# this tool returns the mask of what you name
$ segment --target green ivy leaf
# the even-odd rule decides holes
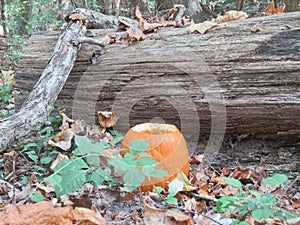
[[[159,178],[168,176],[169,175],[167,171],[163,170],[156,170],[151,173],[151,177],[155,177]]]
[[[136,166],[154,166],[158,164],[158,162],[150,158],[141,158],[143,159],[136,160]]]
[[[34,192],[30,197],[30,199],[34,202],[40,202],[44,200],[44,196],[38,191]]]
[[[42,158],[40,161],[41,164],[49,164],[53,159],[50,157],[44,157],[46,158]]]
[[[126,172],[123,179],[124,179],[125,187],[131,192],[137,188],[143,182],[145,178],[144,174],[138,169],[133,167],[133,168]]]
[[[123,174],[132,168],[133,167],[129,165],[123,160],[125,159],[119,158],[114,158],[110,160],[109,159],[108,164],[114,167],[114,169],[115,173],[121,175]]]
[[[159,186],[158,186],[153,188],[153,192],[155,192],[159,194],[165,189]]]
[[[62,177],[62,179],[60,183],[60,188],[59,186],[55,186],[55,190],[57,197],[59,197],[66,194],[72,193],[79,189],[83,184],[86,180],[86,171],[82,170],[78,170],[80,171],[68,171],[68,172],[63,174]]]
[[[60,183],[62,182],[62,176],[57,174],[54,174],[50,175],[50,176],[46,178],[46,181],[55,185],[56,186],[60,187]]]
[[[285,183],[288,179],[286,175],[282,174],[276,174],[272,176],[264,179],[262,181],[263,183],[271,185],[280,185]]]
[[[68,160],[64,160],[61,162],[54,168],[53,169],[54,172],[60,172],[58,173],[62,174],[69,171],[75,171],[83,169],[88,169],[89,167],[83,159],[79,158],[74,158],[76,159]]]
[[[264,208],[262,209],[257,209],[253,211],[252,212],[252,216],[257,220],[262,220],[267,218],[271,218],[273,214],[270,208]]]
[[[78,147],[79,150],[82,154],[83,155],[95,153],[104,154],[103,147],[102,143],[100,142],[95,143],[95,144],[90,141],[86,136],[81,136],[75,135],[75,143]]]
[[[89,176],[89,180],[93,181],[96,185],[100,185],[105,181],[110,181],[112,180],[111,173],[111,169],[108,167],[107,167],[104,169],[98,168],[97,170],[93,171],[91,175]]]
[[[148,148],[148,141],[145,139],[137,139],[139,140],[134,140],[130,142],[130,144],[129,148],[132,154],[137,154],[141,152],[142,152]]]
[[[224,178],[225,182],[232,186],[239,188],[241,191],[242,189],[242,183],[238,180],[233,178],[225,177]]]

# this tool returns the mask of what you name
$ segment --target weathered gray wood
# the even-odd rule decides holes
[[[215,117],[220,117],[221,122],[226,119],[226,135],[233,136],[240,134],[248,134],[265,139],[298,141],[300,133],[300,55],[299,51],[300,21],[300,12],[260,18],[255,18],[228,23],[224,23],[202,35],[198,34],[188,34],[184,28],[162,28],[151,38],[129,46],[125,43],[119,42],[107,47],[101,63],[97,65],[90,65],[89,59],[96,48],[92,45],[83,45],[73,69],[55,105],[67,109],[68,114],[74,118],[83,118],[89,121],[95,121],[95,116],[98,110],[116,110],[121,119],[115,128],[125,132],[128,127],[141,122],[148,122],[155,117],[161,117],[165,122],[175,124],[180,128],[184,128],[184,134],[188,140],[196,140],[205,136],[218,133],[222,136],[222,130],[215,123],[215,128],[211,129],[212,121],[211,114]],[[53,32],[33,35],[25,45],[23,58],[19,63],[17,85],[25,94],[30,90],[45,65],[57,37]],[[250,29],[262,19],[264,23],[264,31],[251,34]],[[111,30],[104,30],[100,32],[116,33],[118,38],[124,33],[117,33]],[[220,107],[210,108],[211,102],[219,102]],[[16,104],[21,104],[23,96],[19,96]],[[221,99],[212,99],[221,95]]]
[[[46,61],[42,66],[45,68],[43,72],[27,98],[23,104],[21,110],[15,114],[0,122],[0,150],[6,147],[29,134],[30,132],[38,130],[46,123],[52,107],[57,98],[58,94],[61,90],[75,62],[80,45],[73,45],[72,42],[73,38],[84,36],[86,31],[86,27],[82,25],[82,21],[75,22],[70,22],[64,32],[60,36],[52,54],[48,62]],[[47,52],[47,56],[49,56],[49,52]],[[28,71],[30,74],[30,69]]]

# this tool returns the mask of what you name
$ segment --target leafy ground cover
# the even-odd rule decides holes
[[[296,186],[299,175],[290,180],[288,176],[281,174],[268,175],[268,170],[262,166],[256,166],[251,168],[237,167],[230,169],[226,167],[216,167],[207,162],[201,154],[192,156],[189,178],[180,173],[177,178],[170,182],[168,190],[158,187],[151,192],[140,192],[138,188],[142,181],[148,177],[155,176],[159,177],[166,176],[166,171],[155,170],[156,161],[143,151],[147,146],[147,141],[142,139],[131,143],[130,147],[133,151],[121,157],[120,152],[120,143],[123,137],[112,129],[106,129],[97,125],[86,124],[81,120],[73,120],[60,111],[60,115],[49,117],[49,125],[43,128],[37,135],[33,141],[32,137],[26,142],[14,146],[1,156],[1,171],[0,190],[2,213],[0,213],[0,221],[9,220],[13,217],[16,225],[27,216],[29,221],[39,219],[31,216],[33,210],[40,216],[55,218],[62,217],[70,221],[87,221],[91,224],[237,224],[297,224],[299,220],[300,193]],[[57,207],[68,208],[63,216],[57,213]],[[23,211],[22,217],[16,216],[15,207]],[[51,201],[52,205],[44,203]]]

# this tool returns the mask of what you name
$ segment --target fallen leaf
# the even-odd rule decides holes
[[[15,86],[15,82],[14,77],[15,79],[16,72],[12,70],[1,70],[1,72],[3,79],[0,79],[0,86],[1,86],[5,84],[10,84],[8,83],[12,84],[13,88]]]
[[[22,205],[18,206],[11,204],[5,207],[3,211],[0,214],[0,224],[4,224],[17,225],[21,224],[24,225],[41,225],[39,224],[48,225],[62,224],[67,225],[79,224],[83,225],[85,224],[94,225],[102,225],[106,224],[105,219],[100,215],[91,210],[83,208],[77,208],[73,209],[71,206],[65,207],[53,207],[52,203],[44,201],[34,204]]]
[[[165,223],[166,224],[170,224],[191,225],[192,223],[191,218],[189,216],[177,211],[172,210],[168,210],[166,213],[167,220],[166,218]]]
[[[107,128],[111,127],[115,125],[119,118],[119,117],[115,112],[111,112],[99,111],[98,114],[98,121],[101,127],[106,128]]]
[[[217,23],[212,21],[203,21],[205,22],[195,24],[191,23],[191,24],[187,29],[189,33],[192,33],[196,31],[200,33],[200,34],[204,34],[207,30],[213,27],[217,26]]]
[[[57,135],[52,138],[49,139],[48,142],[49,145],[54,147],[58,147],[63,150],[66,151],[69,149],[70,149],[72,143],[71,143],[74,136],[74,131],[73,133],[72,129],[67,129],[67,130],[59,132]]]
[[[51,163],[50,167],[51,169],[55,168],[58,164],[64,160],[69,160],[69,157],[66,155],[59,153],[61,154],[58,154],[55,160]]]
[[[232,11],[228,11],[222,16],[220,15],[216,18],[210,21],[212,21],[217,23],[228,22],[239,20],[242,20],[248,18],[248,16],[245,12],[241,11],[231,10]]]
[[[147,225],[154,225],[152,224],[159,225],[165,225],[165,223],[164,218],[167,211],[166,209],[158,208],[156,207],[157,203],[155,201],[154,202],[150,196],[146,196],[143,201],[144,209],[144,223]]]
[[[277,14],[284,13],[284,10],[286,6],[287,5],[283,4],[276,9],[275,10],[275,5],[274,3],[270,3],[267,7],[264,13],[264,16],[267,16]]]
[[[17,152],[14,150],[11,151],[7,153],[5,153],[4,152],[3,157],[4,160],[10,158],[8,159],[13,159],[17,156]]]
[[[259,23],[255,25],[251,28],[251,32],[254,33],[265,30],[263,28],[263,21],[260,21]]]
[[[232,178],[234,178],[238,180],[242,180],[249,179],[250,177],[250,171],[249,169],[241,170],[240,167],[237,167],[234,171],[230,176]]]

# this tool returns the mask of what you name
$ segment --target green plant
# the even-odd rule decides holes
[[[130,153],[125,153],[124,157],[120,157],[119,153],[112,156],[107,155],[104,150],[103,144],[101,142],[93,143],[85,136],[75,136],[75,145],[77,146],[74,152],[74,157],[69,160],[64,160],[61,162],[53,169],[54,173],[45,180],[55,185],[55,191],[58,197],[62,195],[72,193],[79,189],[84,182],[92,182],[96,184],[101,184],[105,181],[111,185],[115,185],[119,178],[122,177],[124,182],[124,186],[130,191],[132,191],[138,187],[147,177],[161,177],[169,175],[165,172],[167,171],[157,170],[154,168],[157,163],[150,155],[145,153],[144,151],[148,146],[147,141],[142,139],[133,141],[130,145]]]
[[[263,194],[255,191],[242,191],[242,185],[240,181],[232,178],[224,178],[227,183],[232,186],[239,188],[239,192],[233,196],[225,196],[221,198],[217,201],[217,212],[225,211],[223,212],[229,212],[234,215],[237,220],[233,222],[235,224],[244,225],[249,223],[243,221],[250,216],[259,221],[264,219],[271,218],[277,218],[281,220],[287,220],[285,219],[300,217],[297,214],[285,209],[278,207],[275,196],[267,193]],[[283,184],[287,181],[287,177],[281,174],[277,174],[273,176],[262,180],[263,182],[270,185],[279,185]]]
[[[12,100],[12,96],[13,88],[11,83],[6,83],[1,86],[0,87],[0,118],[5,117],[6,117],[12,114],[8,106],[9,106],[10,101]]]
[[[176,196],[174,195],[178,194],[174,192],[169,192],[167,196],[165,197],[162,196],[162,192],[164,191],[164,188],[159,186],[160,187],[154,187],[153,191],[154,189],[154,193],[155,192],[159,194],[159,196],[161,196],[164,201],[164,203],[169,204],[176,205],[177,207],[178,203],[178,199],[174,197]]]

